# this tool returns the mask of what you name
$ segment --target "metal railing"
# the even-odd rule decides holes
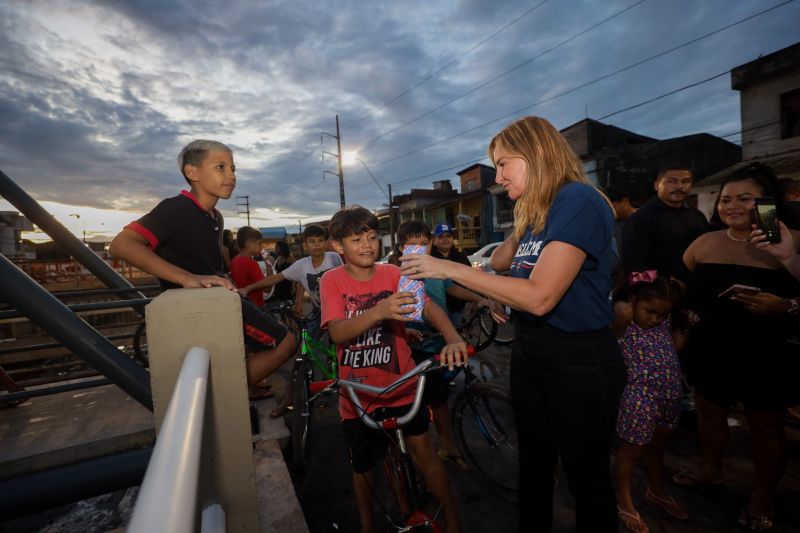
[[[159,432],[156,443],[127,531],[131,533],[150,533],[158,531],[181,533],[195,531],[194,524],[203,428],[210,359],[208,351],[202,348],[195,347],[190,349],[185,358]]]

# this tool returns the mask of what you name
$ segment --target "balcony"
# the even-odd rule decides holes
[[[514,221],[513,214],[513,209],[509,209],[505,210],[498,210],[496,213],[496,223],[495,227],[499,228],[512,226]]]

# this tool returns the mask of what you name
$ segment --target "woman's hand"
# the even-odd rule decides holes
[[[447,344],[440,353],[440,361],[442,366],[447,365],[449,370],[453,370],[455,366],[461,366],[467,363],[468,358],[467,343],[462,339]]]
[[[741,292],[733,295],[729,299],[742,303],[746,310],[755,314],[780,314],[788,312],[790,305],[789,301],[772,294],[763,292],[755,293],[749,293]]]
[[[751,228],[754,228],[750,235],[752,244],[777,258],[780,262],[788,261],[795,253],[796,248],[791,231],[783,223],[779,221],[781,243],[774,244],[767,242],[765,233],[754,224]]]
[[[402,273],[412,279],[448,279],[448,267],[452,267],[452,263],[446,260],[434,258],[428,255],[418,255],[405,255],[400,257]]]

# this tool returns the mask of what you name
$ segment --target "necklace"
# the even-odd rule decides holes
[[[725,233],[728,238],[733,241],[738,242],[748,242],[749,238],[748,237],[742,238],[738,238],[732,235],[730,228],[728,228]]]

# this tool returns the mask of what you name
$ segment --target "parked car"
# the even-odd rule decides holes
[[[475,268],[479,268],[487,272],[494,272],[490,264],[490,258],[495,249],[500,246],[503,242],[497,242],[486,245],[473,254],[468,256],[467,257],[471,264]]]

